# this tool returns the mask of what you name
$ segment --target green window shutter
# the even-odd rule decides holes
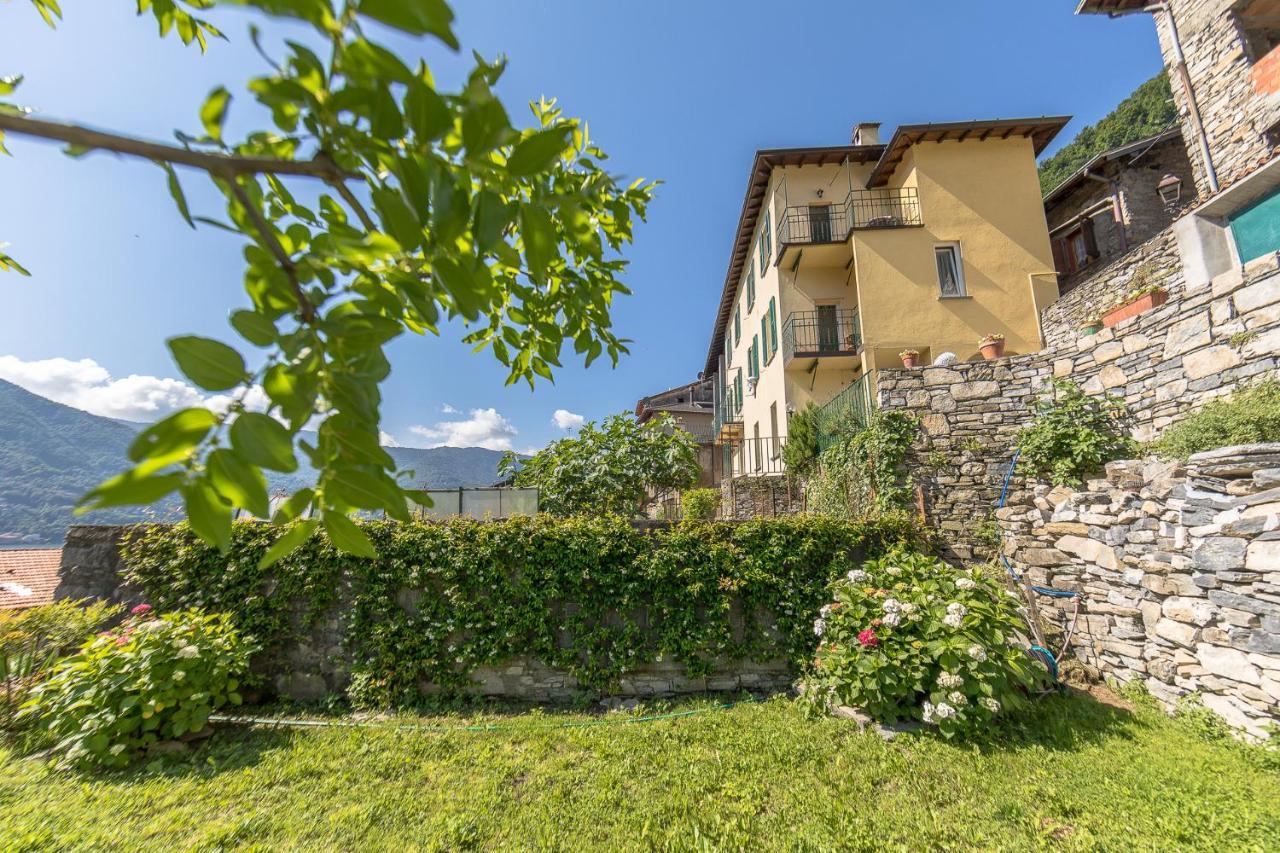
[[[761,318],[761,326],[760,339],[762,343],[763,351],[763,360],[766,365],[770,362],[772,355],[768,326],[769,316],[767,312]]]
[[[754,304],[755,298],[755,278],[753,272],[748,272],[746,282],[746,286],[748,310],[750,311]]]
[[[778,343],[776,304],[775,298],[771,297],[767,315],[769,330],[768,336],[769,342],[769,358],[771,359],[776,352]]]
[[[735,345],[741,341],[741,328],[740,309],[735,307],[734,320],[734,341]]]
[[[760,274],[763,278],[768,265],[771,253],[771,212],[766,208],[762,218],[762,228],[758,243],[759,255],[759,264]]]
[[[740,412],[742,408],[743,396],[743,387],[742,368],[738,367],[734,382],[734,397],[735,411]]]
[[[749,350],[748,365],[749,377],[756,378],[759,376],[759,336],[753,336],[753,340]]]
[[[725,363],[727,367],[732,365],[732,341],[730,336],[726,333],[725,344]]]

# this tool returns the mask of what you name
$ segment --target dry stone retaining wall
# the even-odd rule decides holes
[[[1153,695],[1170,706],[1189,693],[1200,693],[1205,704],[1236,726],[1262,736],[1266,723],[1280,721],[1280,444],[1227,448],[1193,456],[1187,469],[1168,463],[1131,461],[1110,463],[1106,478],[1089,482],[1083,492],[1039,485],[1011,494],[1009,505],[997,512],[1008,558],[1035,585],[1079,592],[1082,597],[1070,651],[1096,675],[1143,683]],[[1072,619],[1073,599],[1037,597],[1050,625],[1068,625]]]

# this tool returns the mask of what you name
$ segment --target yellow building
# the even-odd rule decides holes
[[[1069,120],[1058,117],[901,126],[886,145],[878,140],[878,124],[857,125],[851,145],[758,151],[754,159],[703,375],[717,378],[716,429],[732,450],[731,474],[777,473],[789,415],[811,402],[867,411],[873,398],[875,369],[902,366],[899,352],[917,349],[922,366],[948,351],[962,360],[980,358],[978,340],[988,334],[1003,334],[1008,355],[1041,349],[1040,311],[1057,297],[1053,259],[1036,169],[1036,157]]]

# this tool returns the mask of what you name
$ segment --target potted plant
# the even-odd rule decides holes
[[[907,349],[899,353],[899,357],[901,358],[904,368],[913,368],[918,366],[919,362],[919,351],[911,349]]]
[[[985,360],[992,360],[1002,357],[1004,350],[1005,342],[1003,334],[988,334],[979,341],[978,345]]]
[[[1098,316],[1094,315],[1089,317],[1082,321],[1079,327],[1079,332],[1081,337],[1092,335],[1100,331],[1103,327],[1102,319]]]
[[[1115,301],[1102,315],[1102,322],[1105,327],[1112,327],[1125,320],[1163,305],[1168,301],[1168,292],[1159,284],[1146,284],[1128,292]]]

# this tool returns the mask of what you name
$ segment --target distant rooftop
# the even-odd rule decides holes
[[[39,549],[0,549],[0,609],[23,609],[53,602],[54,591],[58,583],[58,573],[61,557],[61,548],[43,548]]]

